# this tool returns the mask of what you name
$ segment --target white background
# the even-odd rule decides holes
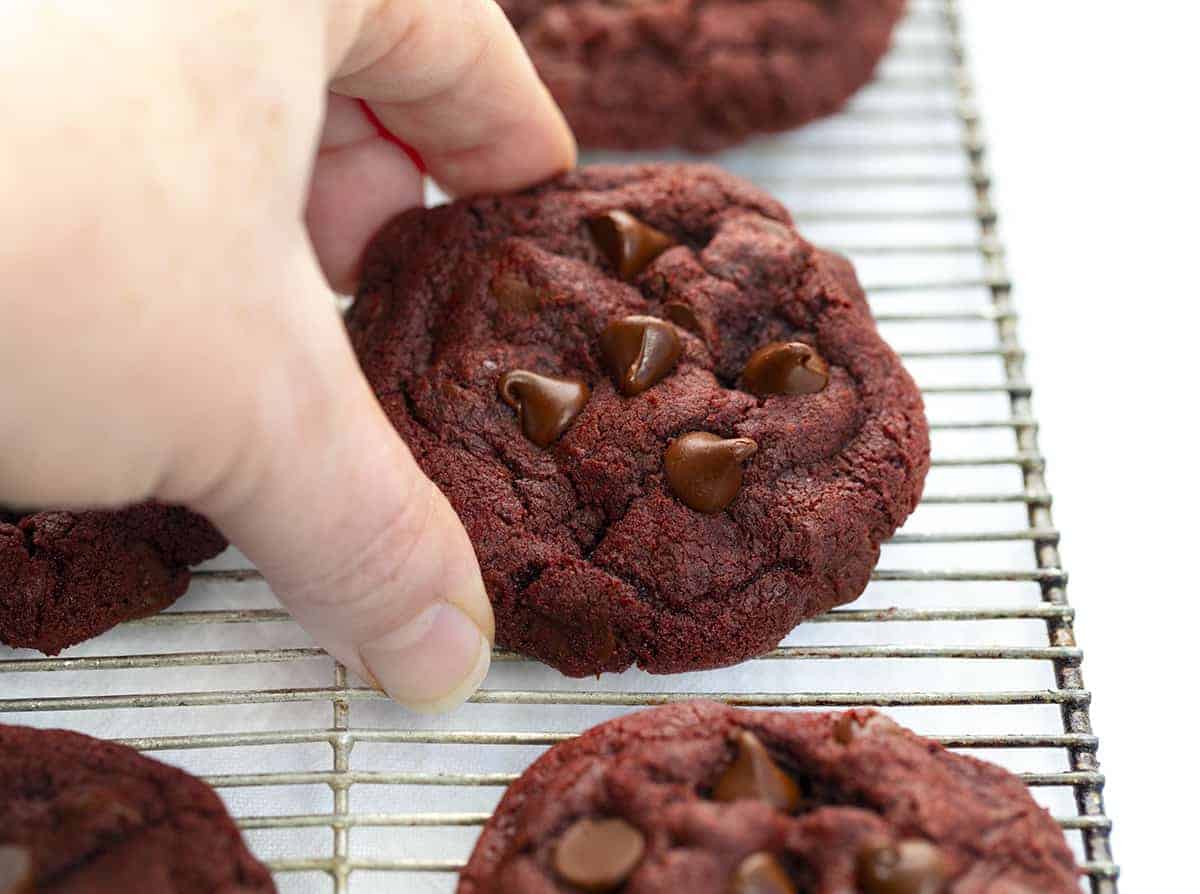
[[[1184,867],[1195,854],[1190,775],[1195,753],[1197,663],[1200,659],[1200,567],[1197,414],[1200,380],[1198,168],[1200,164],[1197,5],[1179,0],[1136,3],[1072,0],[963,0],[968,39],[992,150],[991,161],[1034,394],[1067,567],[1088,686],[1096,692],[1092,717],[1101,742],[1116,860],[1123,865],[1123,890],[1133,893],[1196,890]]]

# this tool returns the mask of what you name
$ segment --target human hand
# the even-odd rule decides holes
[[[400,702],[427,711],[451,708],[474,691],[487,671],[495,624],[470,541],[448,502],[424,475],[385,418],[355,361],[326,284],[350,291],[364,242],[392,213],[421,202],[422,176],[401,149],[380,136],[353,98],[365,98],[384,125],[420,151],[432,175],[453,193],[500,191],[525,186],[573,165],[574,141],[499,8],[489,0],[210,0],[204,3],[66,0],[7,7],[0,51],[0,503],[37,506],[112,506],[151,498],[187,505],[209,516],[260,568],[282,601],[325,649]]]

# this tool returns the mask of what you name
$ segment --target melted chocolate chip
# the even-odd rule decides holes
[[[608,892],[616,889],[628,879],[642,858],[645,847],[644,835],[622,819],[591,820],[584,819],[575,823],[564,833],[555,850],[554,861],[555,870],[563,880],[587,892]]]
[[[731,881],[730,894],[797,894],[797,890],[778,861],[769,853],[761,852],[747,857],[739,866]]]
[[[735,499],[741,488],[743,477],[743,463],[758,450],[756,442],[748,438],[725,439],[709,432],[693,432],[681,436],[673,441],[666,451],[665,462],[666,475],[672,490],[681,501],[694,510],[708,514],[720,513]]]
[[[742,381],[746,389],[761,397],[777,394],[795,395],[816,393],[824,389],[829,381],[829,366],[812,347],[800,342],[776,342],[767,345],[754,352],[748,360],[743,372]]]
[[[499,391],[503,400],[518,412],[523,431],[528,439],[539,446],[546,447],[555,441],[570,425],[590,399],[590,387],[582,381],[542,375],[525,370],[514,370],[504,374],[499,381]]]
[[[893,845],[868,848],[858,855],[858,880],[865,894],[942,894],[948,881],[945,863],[940,851],[933,845],[925,841],[910,838]]]
[[[669,320],[682,328],[694,334],[702,335],[702,329],[700,321],[694,309],[685,303],[672,301],[665,304],[663,310]]]
[[[672,325],[658,318],[634,315],[610,323],[600,335],[600,350],[621,392],[627,396],[639,395],[668,374],[677,362],[681,352],[680,338]]]
[[[632,280],[645,269],[656,258],[676,243],[670,236],[640,221],[626,211],[614,210],[588,220],[588,224],[593,240],[625,280]]]
[[[23,845],[0,845],[0,894],[34,894],[34,863],[32,851]]]
[[[541,294],[515,271],[505,271],[494,276],[490,284],[491,291],[501,309],[517,313],[531,313],[541,306]]]
[[[833,735],[835,740],[840,744],[847,746],[851,744],[856,737],[858,732],[859,726],[855,717],[852,713],[847,712],[838,716],[834,722],[833,729]]]
[[[800,802],[800,791],[795,781],[774,761],[769,752],[757,736],[747,731],[740,731],[735,738],[738,750],[736,758],[717,782],[713,792],[714,799],[721,802],[751,799],[764,801],[778,809],[790,813],[798,807]]]

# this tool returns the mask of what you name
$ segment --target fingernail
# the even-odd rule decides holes
[[[457,606],[448,602],[439,602],[430,606],[405,625],[361,647],[359,653],[365,668],[389,697],[408,708],[425,713],[442,713],[459,706],[476,691],[490,668],[491,646],[488,636],[479,628],[474,620]]]

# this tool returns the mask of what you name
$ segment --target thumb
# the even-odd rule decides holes
[[[242,436],[231,471],[192,504],[208,516],[256,563],[280,599],[319,644],[363,679],[374,682],[395,700],[415,710],[442,711],[456,707],[476,690],[489,669],[494,628],[492,611],[469,538],[445,496],[424,475],[386,417],[356,365],[345,331],[313,264],[310,303],[285,302],[296,312],[309,315],[297,337],[273,340],[278,350],[294,354],[283,358],[256,350],[247,379],[258,382],[257,422]]]

